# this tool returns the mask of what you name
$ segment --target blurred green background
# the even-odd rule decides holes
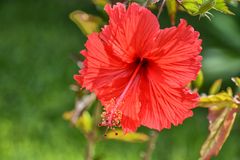
[[[75,94],[69,89],[69,85],[75,82],[72,77],[77,72],[78,67],[70,58],[71,53],[77,53],[84,48],[85,37],[73,22],[70,21],[68,16],[70,12],[79,9],[97,15],[98,13],[94,5],[88,0],[43,0],[39,1],[27,0],[0,0],[0,71],[1,75],[0,80],[0,160],[66,160],[83,159],[86,142],[82,134],[62,119],[63,112],[74,108]],[[232,11],[236,13],[236,16],[230,16],[213,12],[214,16],[211,22],[204,18],[200,20],[196,17],[191,17],[182,12],[178,17],[185,17],[201,34],[203,41],[203,68],[205,79],[205,83],[201,92],[206,91],[209,86],[216,78],[224,78],[224,87],[229,86],[234,86],[229,77],[240,75],[240,8],[232,8]],[[167,130],[161,131],[153,157],[154,160],[198,160],[200,148],[207,136],[208,132],[207,109],[194,109],[195,114],[193,117],[186,120],[183,125]],[[104,160],[138,160],[141,151],[145,149],[145,143],[137,144],[115,141],[103,141],[97,144],[96,156]],[[218,157],[212,159],[229,160],[240,160],[240,119],[238,117],[230,136],[223,148]],[[168,27],[170,24],[166,11],[160,16],[161,27]],[[144,133],[150,131],[143,128]]]

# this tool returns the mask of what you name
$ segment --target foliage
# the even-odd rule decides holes
[[[81,10],[88,14],[101,18],[104,24],[103,8],[106,0],[98,0],[92,1],[86,0],[80,1],[29,1],[14,1],[8,2],[4,0],[1,3],[1,27],[0,48],[1,72],[0,121],[0,157],[5,160],[26,159],[24,160],[41,159],[51,160],[56,159],[82,159],[86,144],[81,127],[75,129],[76,125],[69,125],[61,119],[61,113],[74,107],[74,93],[68,90],[68,84],[73,83],[72,74],[76,72],[76,65],[69,60],[69,55],[82,49],[86,38],[78,31],[76,26],[70,23],[66,15],[76,9]],[[238,5],[238,0],[225,0],[229,10],[233,12],[238,16],[219,15],[214,8],[209,10],[214,16],[211,22],[203,20],[199,21],[197,17],[192,17],[186,14],[179,14],[180,10],[188,13],[180,5],[183,1],[178,0],[177,5],[176,19],[184,15],[190,22],[199,28],[204,44],[203,57],[217,53],[215,57],[208,57],[204,60],[204,83],[200,78],[192,84],[193,90],[198,88],[202,98],[207,98],[225,94],[224,98],[239,105],[239,90],[230,83],[230,76],[239,76],[238,64],[229,69],[229,66],[239,60],[239,41],[238,37],[239,19],[239,12],[233,8]],[[205,107],[196,109],[193,117],[185,122],[183,126],[174,128],[170,130],[165,130],[160,133],[152,159],[197,159],[198,151],[201,141],[206,134],[207,129],[204,111],[212,105],[207,102]],[[147,143],[132,143],[111,141],[97,143],[96,150],[96,159],[116,160],[127,159],[139,159],[139,154]],[[238,159],[239,142],[237,143],[239,136],[237,128],[240,120],[236,118],[234,128],[230,134],[230,139],[226,141],[227,135],[231,128],[229,124],[223,139],[226,143],[216,159]],[[211,95],[206,95],[209,82],[220,77],[224,78],[222,84],[226,91],[219,90]],[[222,120],[212,137],[218,137],[226,121]],[[89,107],[86,111],[91,117],[93,123],[95,123],[93,107]],[[165,14],[161,14],[161,26],[169,25]],[[154,7],[150,6],[154,14],[163,1],[159,0]],[[98,137],[105,139],[103,127],[99,129]],[[219,75],[209,73],[215,69],[219,69]],[[207,146],[216,145],[216,141],[210,141]],[[220,110],[222,114],[226,108],[221,104]],[[239,78],[235,77],[234,80],[239,87]],[[209,155],[210,151],[207,147],[204,153]],[[141,127],[141,133],[149,133]],[[167,9],[168,2],[167,0],[163,9]],[[214,152],[221,148],[219,144]],[[227,109],[234,111],[235,107]],[[214,66],[209,68],[207,64]],[[96,124],[92,124],[93,129]],[[96,4],[96,10],[93,5]],[[82,30],[84,34],[87,32]]]
[[[166,4],[170,18],[172,24],[175,24],[175,19],[177,11],[184,11],[193,16],[206,17],[210,20],[212,18],[209,16],[214,16],[209,12],[212,10],[216,10],[225,14],[235,15],[234,14],[234,13],[230,11],[227,5],[229,4],[233,4],[234,2],[235,6],[237,2],[221,0],[166,0]],[[158,2],[160,1],[154,1],[154,3]]]
[[[237,112],[237,109],[225,107],[226,108],[224,108],[217,110],[213,109],[209,109],[209,113],[208,118],[210,125],[209,124],[209,129],[210,133],[207,139],[204,143],[201,149],[201,159],[206,160],[210,159],[213,156],[217,156],[224,143],[228,137],[234,123]]]
[[[87,35],[93,32],[95,32],[99,30],[99,25],[101,24],[102,20],[100,17],[94,16],[86,13],[82,11],[78,10],[79,11],[75,11],[70,14],[70,18],[73,22],[77,24],[77,25],[83,32],[83,33]]]
[[[149,138],[146,134],[142,133],[130,133],[126,134],[121,130],[113,130],[108,132],[107,131],[106,137],[107,139],[111,139],[123,141],[130,142],[145,142],[149,140]]]
[[[231,88],[228,88],[228,91],[219,93],[218,92],[220,89],[222,81],[220,80],[216,80],[211,87],[209,93],[210,95],[206,97],[202,96],[200,100],[199,106],[206,107],[209,109],[208,119],[209,121],[209,129],[210,133],[207,139],[204,143],[202,147],[200,152],[202,160],[207,160],[211,158],[213,156],[217,156],[224,143],[228,137],[234,123],[237,112],[238,112],[239,104],[233,97]]]
[[[239,94],[233,95],[232,90],[229,86],[226,91],[221,91],[222,80],[220,79],[215,81],[209,90],[208,97],[204,94],[200,97],[199,106],[201,107],[208,108],[209,112],[208,118],[209,122],[209,129],[210,133],[207,139],[204,143],[201,149],[200,155],[202,160],[208,160],[213,156],[217,156],[222,147],[224,143],[227,139],[229,135],[235,120],[236,115],[238,111],[239,103]],[[138,3],[142,3],[144,5],[149,6],[154,9],[153,4],[161,4],[159,8],[159,15],[163,6],[166,5],[167,10],[170,18],[171,24],[174,25],[177,12],[180,11],[184,11],[193,16],[206,17],[210,20],[212,15],[209,11],[215,10],[221,12],[225,14],[234,15],[234,13],[229,10],[228,5],[233,4],[236,6],[237,2],[232,0],[225,1],[225,0],[166,0],[161,1],[157,0],[151,1],[138,1]],[[70,18],[74,21],[85,35],[87,35],[93,32],[98,31],[99,27],[103,22],[102,18],[88,14],[82,11],[75,11],[70,14]],[[131,133],[126,135],[120,130],[112,130],[106,133],[106,139],[112,139],[124,141],[129,142],[140,142],[151,141],[147,135],[143,133]],[[75,125],[76,127],[81,129],[84,134],[88,134],[92,132],[92,119],[88,111],[84,111]],[[203,71],[200,71],[196,80],[192,82],[191,86],[195,90],[199,90],[203,84],[204,80]],[[104,0],[93,0],[93,3],[96,5],[100,12],[102,12],[104,6],[107,2]],[[240,85],[240,78],[236,77],[232,79],[239,88]],[[70,120],[68,116],[73,112],[63,114],[66,120]],[[116,1],[109,1],[113,3],[116,3]],[[91,141],[91,137],[87,140]],[[88,138],[90,136],[85,136]],[[124,1],[125,3],[128,1]]]

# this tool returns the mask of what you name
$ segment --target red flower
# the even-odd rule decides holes
[[[141,125],[161,131],[164,128],[170,128],[171,124],[176,125],[181,124],[183,120],[193,115],[191,109],[195,107],[198,100],[198,93],[192,93],[185,86],[191,81],[195,79],[198,72],[201,67],[201,61],[202,57],[198,54],[201,52],[201,40],[199,40],[199,33],[187,24],[185,20],[181,20],[179,26],[163,29],[159,29],[159,24],[157,18],[149,10],[133,2],[127,9],[123,4],[119,3],[114,6],[106,5],[105,9],[109,16],[109,25],[104,26],[100,33],[94,33],[88,36],[88,40],[85,45],[87,48],[80,53],[85,56],[84,67],[79,71],[80,75],[75,75],[74,78],[83,87],[95,93],[106,110],[102,115],[103,119],[102,125],[112,127],[117,126],[121,126],[125,132],[134,131]]]

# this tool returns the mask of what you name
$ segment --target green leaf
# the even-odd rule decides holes
[[[91,116],[88,111],[84,111],[80,117],[78,119],[75,125],[76,127],[76,128],[80,129],[83,133],[90,133],[92,131],[93,127],[93,122],[91,121],[93,121]]]
[[[229,10],[226,4],[225,0],[183,0],[183,2],[179,3],[182,8],[182,10],[184,9],[186,11],[191,15],[195,16],[199,15],[201,19],[201,17],[207,17],[210,21],[210,16],[212,16],[212,15],[209,11],[212,9],[214,9],[226,14],[230,14],[234,15],[234,13]]]
[[[93,121],[91,116],[88,111],[84,111],[80,117],[79,117],[75,123],[73,123],[75,127],[79,129],[84,133],[90,133],[92,131],[93,127],[93,122],[91,121]],[[72,122],[72,119],[74,115],[75,110],[71,111],[64,112],[63,117],[66,120]]]
[[[70,18],[80,29],[85,35],[88,35],[94,32],[95,32],[99,31],[99,27],[102,22],[102,19],[99,17],[91,15],[79,10],[78,10],[76,11],[75,11],[71,13],[70,14]]]
[[[199,102],[199,106],[208,108],[212,108],[216,110],[222,109],[223,108],[227,106],[232,108],[236,108],[238,107],[234,100],[233,101],[232,95],[231,97],[228,93],[224,92],[220,92],[222,93],[219,93],[215,95],[210,95],[205,97],[201,97]]]
[[[169,16],[170,16],[170,20],[172,25],[175,25],[175,20],[177,9],[177,4],[175,3],[178,3],[174,0],[166,0],[166,4]]]
[[[226,14],[229,14],[234,15],[234,13],[229,10],[226,4],[225,0],[215,0],[216,2],[216,6],[215,4],[214,9]]]
[[[222,81],[223,80],[219,79],[215,81],[212,85],[209,90],[209,95],[212,95],[218,93],[220,91],[222,83]]]
[[[210,133],[207,139],[204,143],[201,149],[200,153],[201,157],[200,159],[203,160],[211,160],[209,159],[213,156],[217,156],[227,138],[228,138],[229,135],[236,117],[237,109],[230,108],[226,107],[221,110],[211,110],[210,108],[208,117],[209,121],[209,129]]]
[[[240,87],[240,77],[233,77],[232,80],[236,85],[236,86]]]
[[[182,8],[183,9],[179,8],[182,10],[183,10],[187,11],[189,14],[193,15],[195,13],[199,12],[200,5],[203,3],[202,0],[182,0],[184,1],[180,2],[179,3]]]
[[[107,0],[92,0],[93,3],[97,6],[105,6],[107,4]]]
[[[200,70],[197,77],[195,81],[193,81],[193,84],[195,88],[200,89],[203,83],[204,79],[203,73],[202,70]]]
[[[198,13],[195,14],[204,14],[214,7],[216,3],[215,0],[207,0],[203,1],[203,2],[200,7]]]
[[[96,8],[100,10],[101,11],[103,11],[105,6],[108,2],[107,0],[93,0],[91,1],[95,4]]]
[[[144,142],[148,141],[149,137],[149,136],[143,133],[131,133],[123,134],[125,133],[121,130],[113,130],[109,131],[106,135],[106,139],[111,139],[123,141],[130,142]]]

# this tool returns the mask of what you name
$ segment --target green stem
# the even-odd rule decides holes
[[[87,142],[88,142],[86,151],[86,155],[85,160],[93,160],[94,156],[95,148],[95,141],[93,136],[89,135],[87,138]]]
[[[101,103],[100,105],[99,101],[95,107],[95,111],[93,115],[94,117],[93,116],[94,121],[93,124],[93,128],[92,132],[91,132],[86,135],[85,135],[87,140],[87,144],[85,160],[93,160],[94,158],[96,142],[98,141],[97,132],[98,134],[98,129],[97,124],[99,123],[100,119]]]
[[[144,154],[142,160],[151,160],[152,158],[152,154],[155,148],[155,147],[159,133],[156,131],[152,131],[150,137],[149,142],[147,148],[147,149]]]

